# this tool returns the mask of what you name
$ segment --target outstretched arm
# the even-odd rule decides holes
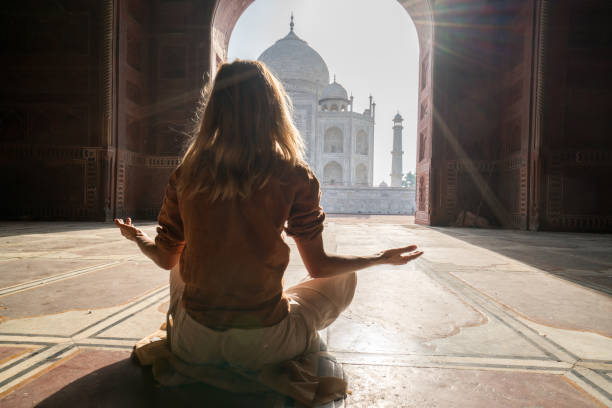
[[[121,219],[115,219],[114,221],[116,226],[119,227],[123,236],[132,241],[136,242],[142,253],[148,257],[161,268],[169,270],[178,263],[180,257],[180,253],[173,253],[166,251],[156,244],[154,240],[141,230],[135,227],[132,223],[130,218],[127,218],[125,222]]]
[[[313,278],[320,278],[336,276],[345,273],[352,272],[372,266],[381,264],[402,265],[421,256],[423,252],[417,250],[417,245],[412,245],[400,248],[389,249],[369,256],[351,256],[327,254],[324,249],[322,235],[321,234],[309,240],[296,240],[297,247],[309,273]]]

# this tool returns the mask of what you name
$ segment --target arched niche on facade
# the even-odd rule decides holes
[[[361,163],[356,166],[355,173],[355,183],[359,185],[367,185],[368,183],[368,169],[366,165],[362,163]]]
[[[355,151],[356,154],[364,155],[368,155],[369,153],[369,144],[368,137],[367,133],[363,130],[360,130],[357,134],[356,138]]]
[[[342,130],[337,127],[331,127],[326,130],[324,136],[324,153],[343,153],[344,138]]]
[[[424,211],[425,209],[425,180],[424,176],[420,176],[422,177],[419,177],[418,190],[418,200],[417,198],[418,203],[417,203],[419,212],[420,211]]]
[[[422,133],[420,133],[419,140],[418,148],[419,150],[418,157],[418,161],[421,162],[425,157],[425,135]]]
[[[330,185],[339,185],[343,184],[343,171],[342,167],[338,162],[332,161],[325,165],[324,170],[324,183]]]

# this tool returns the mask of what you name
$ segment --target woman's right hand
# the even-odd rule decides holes
[[[377,263],[380,264],[403,265],[419,257],[423,254],[423,251],[417,250],[417,245],[412,245],[404,247],[389,249],[381,252],[377,254]]]
[[[363,256],[358,256],[327,254],[324,249],[322,235],[320,234],[310,240],[296,240],[296,244],[305,265],[311,277],[316,278],[327,278],[346,273],[356,271],[373,266],[382,264],[403,265],[421,256],[423,252],[417,250],[417,245],[412,245],[400,248],[389,249],[373,255]]]

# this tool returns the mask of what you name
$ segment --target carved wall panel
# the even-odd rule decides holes
[[[124,217],[134,217],[150,219],[155,219],[159,212],[166,187],[170,174],[180,163],[180,156],[153,156],[146,154],[136,153],[120,149],[119,156],[117,187],[117,216]]]
[[[446,176],[445,185],[446,189],[445,193],[446,199],[445,206],[447,214],[446,215],[450,218],[454,217],[457,213],[457,191],[458,171],[459,169],[456,161],[449,161],[447,164],[447,170],[445,176]]]
[[[417,187],[416,191],[417,197],[415,216],[415,222],[426,225],[431,224],[431,162],[433,146],[432,124],[433,120],[432,109],[433,101],[433,64],[432,37],[431,28],[428,24],[432,15],[432,10],[427,2],[419,4],[403,5],[416,23],[420,46],[419,67],[419,113],[417,127],[417,165],[416,169]],[[419,19],[414,20],[415,15],[421,15]]]
[[[8,218],[31,219],[65,218],[78,219],[103,219],[103,198],[100,193],[105,190],[100,187],[103,171],[107,165],[104,160],[107,156],[104,149],[96,148],[68,147],[41,145],[2,144],[0,151],[0,159],[2,170],[2,182],[6,189],[6,196],[11,198],[2,202],[2,209]]]
[[[528,219],[529,162],[528,158],[532,149],[530,145],[531,85],[533,70],[533,46],[532,35],[534,28],[534,19],[535,1],[518,2],[508,10],[506,25],[499,33],[499,40],[506,46],[499,60],[500,116],[500,142],[493,155],[497,158],[494,191],[501,207],[499,211],[503,213],[501,224],[509,228],[528,229]]]

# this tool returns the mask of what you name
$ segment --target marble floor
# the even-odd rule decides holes
[[[418,261],[403,267],[382,266],[359,272],[357,293],[349,310],[323,334],[329,349],[343,365],[351,392],[343,404],[352,407],[612,407],[612,235],[553,233],[424,227],[415,225],[411,217],[387,216],[328,216],[324,237],[327,250],[345,254],[367,254],[389,247],[417,243],[426,253]],[[206,386],[169,388],[156,387],[149,372],[134,365],[129,359],[133,342],[153,332],[163,320],[168,298],[168,273],[152,264],[109,223],[66,223],[0,222],[0,407],[42,407],[93,406],[99,407],[180,406],[287,406],[274,395],[233,395]],[[306,273],[292,242],[292,257],[286,275],[286,285],[299,281]],[[143,229],[152,234],[155,226],[148,222]]]

